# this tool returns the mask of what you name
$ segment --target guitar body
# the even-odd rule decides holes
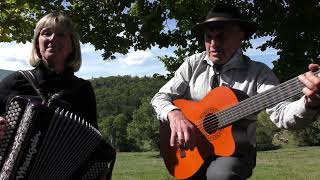
[[[231,125],[228,125],[220,129],[213,131],[209,128],[198,124],[207,117],[214,117],[215,113],[228,108],[238,103],[239,102],[237,94],[234,90],[223,86],[214,89],[205,97],[199,102],[179,99],[172,102],[179,108],[191,123],[197,127],[196,134],[196,147],[192,150],[181,149],[178,147],[170,147],[170,138],[171,132],[169,123],[161,123],[160,128],[160,151],[168,170],[172,175],[178,179],[187,179],[196,173],[200,168],[206,159],[211,156],[231,156],[237,154],[248,146],[249,142],[246,133],[246,125],[243,126],[242,120]],[[220,120],[215,118],[214,120]]]

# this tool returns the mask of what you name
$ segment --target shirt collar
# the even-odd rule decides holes
[[[234,54],[231,58],[223,67],[223,71],[229,70],[230,69],[234,69],[245,68],[246,66],[245,61],[244,63],[243,53],[240,47]],[[214,64],[211,60],[209,60],[207,53],[206,56],[205,55],[204,61],[211,66],[215,65]]]

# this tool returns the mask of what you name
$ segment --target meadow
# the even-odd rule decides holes
[[[276,150],[258,152],[257,160],[257,164],[252,176],[249,180],[316,180],[320,179],[320,146],[316,147],[283,148]],[[128,153],[124,152],[117,153],[117,158],[113,172],[113,180],[174,180],[167,171],[162,159],[159,155],[159,152],[132,152]]]

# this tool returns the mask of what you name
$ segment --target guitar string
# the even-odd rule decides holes
[[[234,106],[230,107],[230,109],[233,108],[235,108],[241,104],[250,103],[255,100],[260,98],[261,100],[260,96],[266,96],[270,95],[267,93],[271,92],[269,93],[274,93],[274,90],[273,92],[271,88],[270,91],[266,91],[262,93],[258,94],[255,96],[251,97],[251,98],[240,102]],[[289,83],[283,83],[284,87],[290,86],[294,83],[296,83],[296,81],[293,82],[289,81],[291,82],[286,81]],[[203,119],[200,120],[194,123],[197,124],[203,122],[204,122],[207,120],[203,121]],[[210,120],[210,117],[212,117],[216,115],[211,115],[204,118],[205,119]],[[277,91],[280,89],[276,88],[276,92]],[[282,89],[280,92],[281,94]]]
[[[204,128],[208,130],[208,128],[219,129],[219,122],[217,116],[217,114],[220,118],[224,116],[228,117],[231,114],[230,120],[232,117],[232,113],[233,115],[235,111],[239,113],[239,108],[241,113],[242,112],[241,110],[243,106],[246,107],[251,106],[253,101],[257,99],[259,99],[264,102],[267,98],[268,99],[270,94],[278,92],[280,94],[287,91],[283,91],[283,88],[289,88],[288,93],[292,86],[294,84],[300,83],[299,82],[297,78],[292,78],[294,79],[289,80],[275,88],[275,92],[274,90],[273,92],[271,88],[270,91],[265,91],[265,93],[261,93],[256,96],[254,96],[248,100],[245,100],[240,102],[234,106],[231,107],[225,111],[222,111],[220,114],[219,112],[215,114],[206,117],[196,122],[195,124],[197,127],[204,126]],[[229,120],[227,120],[220,121],[220,124],[223,124],[223,126],[227,125],[228,121]],[[293,91],[291,91],[292,96],[293,96],[299,93],[293,93]],[[283,96],[281,98],[287,99],[287,97]],[[301,92],[301,89],[298,89],[298,92]],[[268,104],[268,101],[264,103]],[[259,104],[261,105],[259,106],[263,105],[265,104]],[[288,96],[288,94],[284,95]],[[300,86],[300,84],[297,85]],[[282,87],[282,89],[279,88]],[[259,97],[262,96],[261,98]]]
[[[198,129],[201,129],[198,127],[203,125],[207,132],[210,131],[219,129],[224,126],[228,124],[229,120],[227,119],[233,119],[232,115],[235,113],[235,110],[237,113],[239,108],[232,108],[230,112],[222,113],[219,115],[220,121],[219,120],[217,117],[209,118],[209,120],[206,119],[207,123],[204,123],[204,126],[203,123],[197,124]],[[295,91],[297,94],[301,92],[300,90],[297,90]],[[248,115],[246,115],[242,117],[242,118],[247,116]],[[236,120],[241,119],[241,118],[237,118]],[[231,115],[229,118],[228,116],[231,114]],[[221,124],[223,125],[219,125],[219,123]],[[283,95],[282,98],[284,97]],[[235,116],[236,117],[239,115]],[[286,99],[285,97],[284,99]],[[221,120],[222,118],[222,122]]]
[[[236,120],[241,119],[238,114],[233,116],[232,115],[236,113],[237,110],[235,109],[236,110],[231,110],[229,113],[225,113],[222,115],[217,116],[219,117],[211,118],[211,122],[204,123],[204,129],[209,132],[215,130],[220,129],[222,127],[227,125],[233,122],[228,119],[232,119],[236,121]],[[198,128],[200,126],[202,126],[202,124],[198,124]],[[246,117],[247,115],[243,116],[241,117]],[[228,115],[232,114],[231,115],[231,116]]]
[[[220,118],[224,116],[228,117],[231,113],[231,116],[229,119],[235,118],[233,117],[232,116],[235,113],[237,113],[237,116],[239,116],[239,109],[241,113],[242,111],[243,106],[247,107],[249,107],[250,106],[252,102],[249,101],[246,103],[241,104],[242,106],[235,106],[231,108],[230,109],[230,110],[224,112],[219,114],[219,116]],[[205,124],[204,126],[216,128],[220,128],[222,126],[218,126],[217,123],[219,123],[219,121],[214,121],[218,118],[214,117],[208,118],[207,118],[204,123],[200,123],[200,125]],[[223,127],[224,126],[227,125],[228,120],[222,120],[224,121],[220,121],[220,125],[221,123]],[[292,91],[291,92],[292,95],[294,93],[297,94],[301,91],[299,90],[296,91],[298,92]],[[264,97],[260,100],[266,100],[267,97],[268,99],[268,96],[262,96]],[[287,99],[287,97],[283,96],[280,97],[283,98],[279,101],[282,101],[282,99]],[[260,106],[262,105],[266,104],[267,106],[268,102],[265,102],[264,104],[260,104]],[[256,108],[256,112],[257,111],[262,109],[259,107],[260,108]],[[245,115],[244,114],[242,118],[246,116],[251,115],[249,114]],[[237,118],[240,119],[242,119],[241,118]],[[244,113],[246,113],[245,111]],[[281,91],[280,92],[281,94]],[[214,123],[211,123],[212,122]],[[198,124],[199,126],[199,123]]]
[[[297,94],[299,94],[292,90],[292,84],[295,84],[295,82],[292,83],[282,87],[280,91],[280,89],[274,89],[276,90],[269,93],[262,94],[261,98],[258,96],[257,96],[251,100],[243,102],[244,103],[239,102],[238,105],[235,106],[228,111],[223,111],[219,114],[222,115],[227,114],[231,112],[231,116],[235,110],[237,112],[237,116],[239,116],[239,112],[241,114],[246,114],[242,116],[247,116],[274,104],[278,102],[282,101],[288,98],[288,96],[292,97],[293,96]],[[270,94],[277,92],[278,92],[278,98],[275,98],[271,96],[274,99],[270,100]],[[248,108],[251,108],[251,112],[254,112],[252,113],[248,113],[248,111],[243,111]],[[284,88],[288,89],[284,91],[283,90]],[[299,92],[301,91],[302,92],[299,88],[298,90]],[[260,102],[261,103],[256,103],[256,102]]]
[[[288,92],[287,96],[289,95],[289,97],[287,97],[281,96],[282,99],[276,102],[280,102],[284,100],[292,97],[301,93],[302,93],[303,84],[299,81],[297,77],[296,77],[283,83],[276,87],[275,86],[275,91],[279,91],[279,95],[280,94],[284,92]],[[199,120],[203,122],[208,122],[209,120],[209,123],[205,123],[206,124],[204,125],[211,123],[213,118],[213,123],[218,123],[218,125],[208,126],[215,130],[219,128],[229,124],[230,120],[229,121],[226,117],[226,120],[222,120],[220,124],[224,124],[221,126],[219,126],[219,122],[216,116],[219,112],[209,118],[211,116],[207,116],[204,121]],[[241,106],[232,106],[229,111],[232,113],[227,113],[229,112],[227,111],[222,111],[219,116],[220,118],[224,115],[227,117],[231,114],[231,116],[229,119],[233,119],[232,115],[234,110],[238,112],[238,108],[242,108],[242,106],[246,106],[248,107],[253,102],[247,101],[242,101],[239,103],[244,102]],[[266,91],[262,93],[260,93],[260,95],[264,93],[262,99],[270,97],[270,93],[274,93],[274,91],[272,91],[273,87],[270,91]],[[292,85],[294,85],[295,83],[297,87],[299,88],[295,88],[292,92]],[[263,107],[269,106],[268,105],[268,101],[263,104]],[[198,123],[200,122],[196,123],[197,128],[198,127],[202,125],[200,124],[205,124],[203,123]],[[320,71],[319,69],[318,71],[314,72],[313,73],[313,74],[318,75]],[[251,98],[255,99],[260,98],[259,96],[255,96]],[[256,111],[263,109],[263,108],[256,108]],[[246,114],[248,115],[243,115],[242,119],[243,118],[251,114]],[[284,88],[287,88],[287,91],[283,91]],[[240,119],[242,118],[239,118],[234,121]],[[215,122],[217,119],[218,121],[216,122]],[[198,129],[202,130],[199,128],[198,128]],[[270,107],[270,102],[269,105]]]

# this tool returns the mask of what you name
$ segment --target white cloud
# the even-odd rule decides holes
[[[31,51],[31,44],[30,42],[24,43],[26,44],[20,43],[10,42],[12,43],[0,43],[0,69],[15,70],[31,68],[30,67],[27,62],[29,55]]]
[[[12,43],[0,43],[0,58],[9,59],[13,57],[14,57],[17,59],[23,60],[27,59],[31,51],[31,45],[33,45],[29,42],[25,43],[26,44],[20,43],[10,42]]]
[[[100,50],[95,50],[95,47],[92,45],[88,43],[84,44],[82,44],[80,45],[81,49],[81,52],[82,54],[96,52],[101,53],[104,51]]]
[[[130,66],[142,65],[147,61],[151,59],[154,59],[154,57],[153,53],[149,50],[144,51],[140,50],[136,51],[132,51],[128,53],[125,57],[121,57],[117,59],[118,61],[123,62],[127,65]]]
[[[159,61],[157,57],[166,55],[170,56],[174,56],[173,52],[176,48],[175,47],[163,48],[161,49],[156,46],[144,51],[142,50],[135,51],[131,48],[128,54],[124,55],[119,54],[115,54],[116,58],[115,60],[103,60],[102,55],[103,51],[101,50],[96,51],[93,45],[89,44],[81,44],[82,59],[83,61],[80,71],[76,73],[78,76],[87,79],[91,78],[124,75],[139,76],[152,75],[156,73],[161,74],[166,74],[167,72],[163,63]],[[10,43],[0,43],[0,69],[14,70],[29,69],[33,68],[27,63],[27,59],[31,50],[31,43],[27,43],[25,44],[12,42]],[[272,60],[274,60],[276,56],[276,50],[270,49],[263,52],[254,48],[265,41],[265,39],[259,39],[253,42],[254,49],[248,49],[245,53],[253,59],[266,63],[268,66],[272,67]]]

